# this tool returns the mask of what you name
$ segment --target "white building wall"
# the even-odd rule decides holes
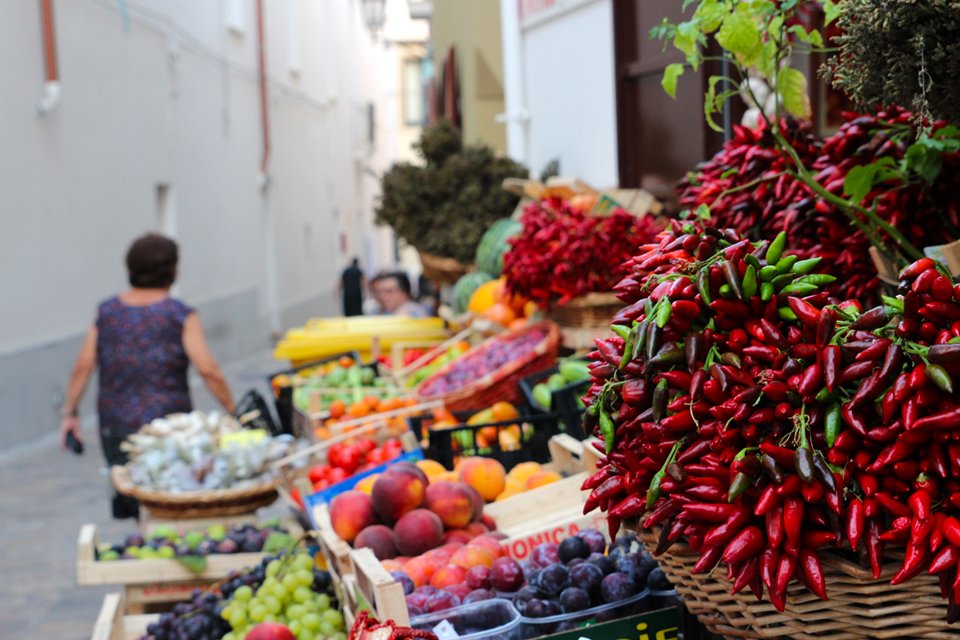
[[[0,21],[0,215],[3,225],[0,259],[0,402],[6,418],[0,425],[0,442],[8,445],[56,428],[56,407],[82,336],[94,315],[97,302],[126,288],[123,254],[133,238],[149,230],[174,230],[182,252],[177,294],[199,310],[215,353],[224,362],[269,346],[269,330],[298,324],[310,316],[340,313],[335,285],[348,256],[360,251],[372,229],[372,202],[378,184],[362,177],[369,163],[393,161],[393,151],[383,148],[375,159],[358,141],[364,129],[363,104],[381,101],[374,66],[385,60],[363,23],[358,0],[265,0],[272,143],[267,191],[260,189],[261,138],[254,0],[58,0],[53,4],[63,98],[52,114],[35,112],[44,75],[38,2],[11,2]],[[174,218],[164,221],[158,212],[157,187],[168,184]],[[234,4],[241,8],[239,30],[226,26]]]
[[[505,102],[509,156],[531,168],[535,176],[553,159],[559,159],[562,175],[582,178],[596,187],[616,186],[618,177],[612,0],[500,0],[504,56]]]

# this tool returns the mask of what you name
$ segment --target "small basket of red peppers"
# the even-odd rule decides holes
[[[603,509],[615,534],[622,522],[636,523],[658,556],[681,544],[690,554],[685,568],[692,574],[724,576],[739,598],[771,603],[778,611],[793,612],[792,602],[807,590],[823,601],[850,588],[850,580],[831,583],[825,568],[835,560],[859,563],[877,582],[935,584],[945,601],[930,624],[942,628],[960,618],[960,400],[955,390],[960,370],[960,290],[936,262],[924,257],[901,271],[898,295],[882,298],[882,304],[866,310],[855,300],[839,300],[821,289],[835,282],[818,256],[801,259],[785,252],[786,237],[752,243],[731,229],[716,229],[692,222],[676,221],[628,263],[629,273],[614,289],[626,305],[616,316],[610,337],[597,340],[591,359],[592,385],[586,396],[585,427],[603,439],[604,456],[582,487],[591,491],[583,512]],[[891,607],[888,616],[903,615],[903,608]]]

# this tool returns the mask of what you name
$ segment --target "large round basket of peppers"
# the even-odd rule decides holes
[[[605,455],[583,487],[592,491],[583,511],[605,510],[612,532],[623,522],[633,523],[687,603],[712,631],[728,637],[790,638],[947,637],[960,614],[960,401],[953,388],[960,371],[960,291],[932,260],[922,259],[901,271],[899,294],[866,311],[855,301],[836,299],[820,289],[834,282],[818,259],[785,255],[783,233],[771,241],[749,242],[730,229],[722,231],[677,221],[630,262],[630,272],[615,289],[626,305],[615,317],[612,336],[598,340],[591,367],[593,383],[587,397],[586,425],[604,440]]]

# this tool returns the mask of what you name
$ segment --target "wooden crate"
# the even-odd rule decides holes
[[[258,520],[256,513],[245,514],[212,518],[188,518],[172,519],[155,517],[147,508],[141,505],[140,512],[139,527],[141,532],[146,535],[161,526],[170,527],[181,533],[205,529],[212,525],[219,524],[229,527],[234,525],[257,524]]]
[[[141,613],[146,604],[188,601],[193,590],[197,588],[204,588],[228,575],[231,571],[244,569],[260,563],[266,554],[260,553],[213,554],[206,557],[206,567],[198,574],[191,571],[175,559],[123,560],[97,561],[95,551],[98,543],[96,526],[92,524],[82,525],[78,539],[77,581],[81,586],[111,584],[124,585],[124,598],[128,613]]]
[[[158,619],[159,615],[124,615],[125,603],[122,593],[111,593],[106,595],[95,623],[91,640],[136,640],[145,634],[147,626]]]
[[[350,624],[357,612],[363,609],[370,609],[379,621],[392,620],[401,626],[409,626],[409,614],[402,585],[395,580],[382,566],[370,548],[363,548],[351,551],[351,561],[354,568],[354,573],[342,577],[345,595],[343,602],[345,614]]]

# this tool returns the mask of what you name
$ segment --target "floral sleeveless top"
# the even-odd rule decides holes
[[[135,432],[145,423],[171,413],[192,411],[192,406],[187,379],[189,360],[183,346],[183,323],[193,309],[172,297],[148,306],[127,306],[114,296],[99,305],[96,323],[97,333],[97,359],[99,370],[98,410],[101,433],[105,436],[122,436]]]

